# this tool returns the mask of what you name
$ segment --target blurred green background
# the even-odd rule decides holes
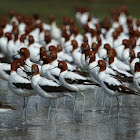
[[[110,17],[110,9],[113,8],[118,8],[123,5],[125,5],[127,6],[129,10],[131,15],[138,18],[140,17],[140,0],[0,0],[0,17],[4,15],[8,15],[9,10],[12,8],[17,12],[23,13],[25,15],[30,14],[28,15],[32,15],[34,13],[38,13],[43,21],[48,22],[48,16],[52,13],[55,15],[58,25],[61,25],[63,17],[64,16],[66,15],[70,17],[74,17],[75,15],[75,6],[79,5],[80,6],[88,7],[93,15],[95,15],[100,18],[109,17]]]

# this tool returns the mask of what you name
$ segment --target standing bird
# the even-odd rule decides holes
[[[118,105],[118,121],[119,119],[119,105],[118,96],[125,95],[137,95],[139,94],[135,91],[127,87],[119,78],[115,77],[112,75],[106,73],[107,65],[105,61],[103,60],[99,60],[98,63],[99,68],[100,66],[99,72],[99,76],[100,84],[103,90],[109,95],[111,96],[109,97],[114,96],[116,96]],[[109,116],[110,116],[111,109],[112,105],[112,103],[110,103]]]
[[[28,80],[28,79],[21,76],[17,74],[17,69],[18,69],[20,65],[19,60],[16,60],[12,62],[11,67],[11,71],[8,81],[8,86],[11,91],[17,95],[20,96],[24,97],[23,113],[22,117],[22,121],[23,123],[25,119],[26,122],[26,113],[28,101],[28,97],[33,96],[31,95],[35,95],[35,93],[31,85],[31,81]]]
[[[32,67],[32,75],[33,73],[31,83],[33,88],[41,97],[49,99],[57,99],[61,97],[68,96],[72,96],[70,95],[66,92],[70,92],[72,91],[60,85],[52,80],[49,80],[44,77],[41,77],[40,75],[38,66],[35,64],[33,64]],[[49,108],[48,115],[48,121],[49,119],[50,109],[51,105]],[[56,105],[56,111],[57,109],[57,103]]]
[[[133,81],[138,92],[140,93],[140,62],[136,62],[135,65],[135,70],[133,78]]]
[[[83,97],[83,104],[82,115],[82,119],[83,121],[84,110],[85,100],[85,96],[83,92],[84,91],[90,89],[96,89],[94,88],[100,85],[96,83],[87,79],[84,77],[74,72],[68,71],[68,67],[66,62],[64,61],[59,61],[58,66],[61,70],[60,74],[59,75],[59,80],[62,85],[67,88],[71,90],[72,91],[81,93],[81,94]],[[75,104],[74,102],[74,108],[73,113],[74,115],[75,108]]]

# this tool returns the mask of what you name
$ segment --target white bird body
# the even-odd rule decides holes
[[[35,95],[35,93],[31,86],[31,82],[25,78],[24,78],[17,74],[17,72],[13,71],[11,71],[11,73],[9,77],[8,84],[9,89],[13,92],[19,96],[22,96],[27,97],[33,95]]]
[[[116,57],[114,59],[114,63],[117,67],[119,69],[123,71],[130,71],[130,66],[127,64],[121,61]]]
[[[3,54],[7,56],[8,54],[7,55],[8,51],[7,53],[7,47],[8,39],[5,37],[1,37],[0,40],[0,51],[1,49],[2,53],[5,53]]]
[[[59,60],[63,60],[71,63],[72,61],[73,63],[73,59],[72,56],[71,56],[67,54],[62,51],[60,52],[58,52],[57,55]]]
[[[40,58],[39,54],[40,48],[42,45],[39,43],[35,43],[31,44],[29,47],[28,45],[28,49],[30,52],[30,59],[31,61],[36,63],[37,62],[38,62]]]
[[[54,99],[68,95],[66,92],[69,92],[69,90],[58,84],[52,80],[49,80],[45,78],[40,76],[39,74],[39,70],[37,66],[38,65],[33,65],[32,68],[33,74],[31,82],[32,84],[33,89],[38,93],[41,97],[50,99]]]
[[[82,25],[86,24],[88,19],[89,13],[87,12],[83,12],[85,13],[81,14],[80,21],[81,26]]]
[[[10,40],[7,45],[8,58],[12,63],[13,61],[13,56],[17,54],[17,50],[18,50],[16,45],[15,44],[13,40]]]
[[[133,81],[135,85],[138,92],[140,93],[140,72],[135,72],[134,74]]]
[[[138,62],[139,62],[139,58],[135,58],[131,61],[130,66],[130,68],[133,75],[134,73],[135,64]]]
[[[55,20],[53,23],[52,21],[51,27],[50,34],[53,39],[58,40],[60,39],[61,35],[61,31],[57,26]]]
[[[51,26],[50,25],[43,22],[43,29],[49,31],[51,30]]]
[[[64,46],[63,47],[64,51],[68,54],[71,54],[73,47],[71,44],[71,40],[67,40],[69,41],[64,42]]]
[[[123,62],[124,62],[129,65],[130,61],[129,63],[130,59],[130,49],[128,47],[126,50],[125,48],[122,54],[122,58]]]
[[[29,33],[29,35],[32,35],[35,41],[35,42],[39,42],[39,28],[35,28],[32,32]]]
[[[81,62],[81,58],[82,56],[81,52],[78,51],[79,49],[75,50],[72,52],[72,54],[74,64],[80,68],[82,70],[84,70],[85,69]]]
[[[52,41],[47,44],[46,43],[44,44],[47,51],[49,48],[49,46],[53,46],[51,45],[56,46],[58,45],[58,42],[56,40],[52,39],[50,40]]]
[[[104,91],[108,94],[112,96],[119,96],[124,94],[126,93],[122,93],[111,89],[107,87],[105,83],[106,83],[111,86],[115,86],[118,87],[122,85],[122,83],[116,79],[109,75],[105,74],[105,72],[100,72],[99,74],[100,84]]]
[[[130,77],[134,76],[126,71],[122,70],[123,68],[123,66],[120,66],[122,65],[118,63],[118,65],[113,62],[113,63],[110,64],[110,65],[112,68],[120,73],[124,74],[129,77]],[[124,66],[124,63],[122,63],[123,64]],[[126,64],[126,66],[127,66],[127,65]],[[120,70],[120,68],[121,68],[121,69]],[[124,69],[125,69],[125,68],[124,67]]]
[[[99,74],[100,84],[103,90],[108,94],[112,96],[117,96],[131,94],[137,95],[138,93],[135,91],[129,88],[116,76],[111,75],[106,73],[106,70],[107,66],[105,62],[106,61],[101,60],[99,61],[98,62],[98,66],[100,67]]]
[[[4,63],[0,63],[0,78],[4,80],[8,80],[10,71],[11,71],[11,64]]]
[[[47,78],[40,77],[40,75],[35,75],[37,76],[33,76],[31,82],[32,82],[32,86],[35,91],[42,97],[44,98],[53,99],[65,96],[65,93],[63,93],[55,92],[57,93],[53,92],[47,92],[43,90],[40,86],[42,86],[46,87],[44,86],[48,87],[53,88],[51,89],[59,87],[61,85],[59,85],[51,80],[45,79]]]
[[[20,35],[24,33],[25,33],[26,24],[22,22],[18,25],[19,33]]]
[[[87,80],[86,82],[87,79],[80,75],[76,73],[72,72],[65,70],[67,71],[60,72],[59,76],[59,80],[62,85],[67,88],[73,91],[79,92],[82,91],[90,89],[95,89],[95,86],[90,84]],[[70,82],[73,81],[72,83]],[[84,81],[82,82],[79,81]]]
[[[117,57],[121,60],[122,60],[123,54],[123,52],[125,47],[126,46],[122,45],[118,44],[120,45],[114,47],[114,48],[117,53]]]
[[[88,70],[90,74],[95,80],[99,82],[99,78],[98,75],[99,71],[99,67],[97,66],[97,62],[95,61],[91,63],[88,65]]]
[[[21,67],[17,69],[17,74],[21,76],[21,77],[28,78],[29,80],[29,75],[24,71],[24,67],[20,66]]]
[[[6,24],[6,27],[3,29],[4,33],[8,32],[12,32],[13,26],[9,24]]]
[[[53,68],[56,66],[48,64],[44,64],[41,68],[41,74],[48,79],[56,81],[59,85],[60,84],[59,79],[59,77],[60,69],[56,67],[57,68]]]

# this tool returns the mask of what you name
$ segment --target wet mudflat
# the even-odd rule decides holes
[[[102,95],[101,91],[98,91],[99,99],[96,108],[95,105],[95,96],[94,91],[85,91],[86,98],[84,118],[84,122],[81,122],[81,112],[83,100],[81,95],[77,94],[76,99],[76,108],[74,117],[72,114],[73,105],[72,98],[68,97],[66,98],[65,107],[64,104],[64,98],[58,99],[58,108],[56,113],[55,104],[55,100],[51,101],[52,108],[50,115],[50,119],[47,124],[48,106],[48,100],[41,98],[40,102],[40,106],[38,112],[36,110],[36,104],[39,96],[33,96],[29,98],[27,113],[27,121],[24,126],[21,122],[22,110],[23,102],[23,98],[15,95],[11,92],[7,90],[7,83],[1,80],[0,89],[0,93],[8,92],[8,97],[4,95],[0,95],[0,102],[7,102],[16,109],[5,112],[0,112],[0,140],[47,140],[54,140],[59,139],[64,140],[68,139],[77,140],[79,139],[88,140],[121,140],[125,139],[130,140],[136,140],[140,139],[140,97],[136,96],[124,96],[122,105],[120,108],[120,112],[119,125],[117,122],[117,102],[115,97],[112,98],[112,105],[113,105],[110,118],[108,120],[109,102],[109,96],[107,96],[106,105],[105,111],[101,111],[101,105]]]

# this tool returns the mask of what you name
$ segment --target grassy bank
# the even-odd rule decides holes
[[[12,8],[17,12],[22,12],[20,13],[32,15],[34,13],[38,13],[43,21],[48,22],[47,19],[48,15],[52,13],[56,16],[56,19],[59,25],[61,24],[63,16],[68,15],[66,16],[73,17],[74,17],[75,13],[74,7],[78,5],[83,6],[89,7],[90,10],[92,14],[96,15],[96,16],[101,18],[105,17],[109,17],[110,15],[109,13],[111,8],[117,8],[124,4],[126,4],[128,7],[132,16],[137,17],[138,19],[140,13],[139,4],[140,6],[140,1],[134,0],[133,1],[129,0],[118,0],[114,1],[108,0],[107,1],[101,0],[70,0],[23,0],[0,0],[0,16],[4,15],[8,15],[9,10]]]

